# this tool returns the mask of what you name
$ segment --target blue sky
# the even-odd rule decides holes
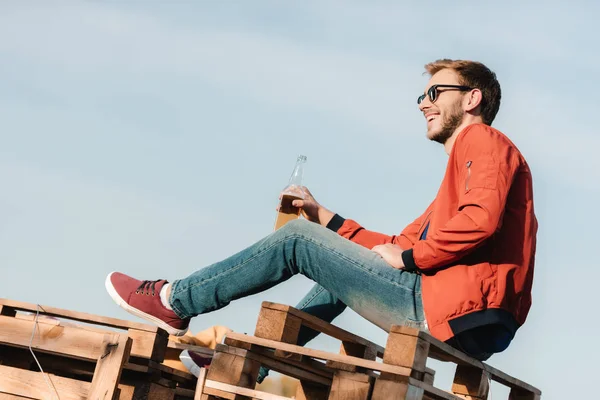
[[[149,279],[176,279],[238,251],[272,231],[278,192],[285,185],[298,154],[308,156],[304,181],[323,205],[374,230],[395,234],[422,212],[438,190],[447,159],[442,147],[425,139],[425,122],[414,101],[427,82],[422,65],[439,58],[462,58],[482,61],[497,73],[503,90],[503,103],[494,125],[517,143],[532,167],[539,230],[533,309],[509,350],[490,359],[490,363],[543,389],[545,400],[586,397],[596,376],[597,289],[600,276],[596,261],[600,164],[597,124],[600,57],[595,49],[600,32],[596,20],[600,7],[596,2],[437,2],[423,3],[372,1],[243,2],[135,1],[0,2],[0,245],[1,297],[125,318],[135,318],[118,309],[105,293],[103,282],[107,272],[118,270]],[[276,289],[236,302],[226,309],[194,319],[194,332],[218,323],[242,332],[252,332],[261,300],[295,304],[313,283],[297,276]],[[386,334],[349,311],[336,320],[339,325],[385,345]],[[450,365],[433,362],[438,387],[449,387],[453,372]],[[336,351],[335,342],[319,338],[313,346]],[[504,388],[494,385],[493,396],[500,399]]]

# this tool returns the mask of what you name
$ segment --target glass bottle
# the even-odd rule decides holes
[[[300,208],[292,206],[292,201],[299,199],[304,199],[304,194],[302,187],[303,167],[307,159],[305,155],[299,155],[297,159],[295,167],[290,178],[287,186],[281,191],[281,198],[274,228],[276,230],[280,228],[290,221],[299,218]]]

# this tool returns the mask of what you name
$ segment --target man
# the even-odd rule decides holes
[[[490,126],[499,109],[501,93],[495,74],[481,63],[458,60],[439,60],[424,67],[431,76],[424,93],[417,100],[427,122],[427,137],[443,145],[449,157],[445,176],[436,197],[423,214],[395,237],[366,230],[356,222],[342,217],[321,206],[306,189],[307,199],[294,201],[308,221],[294,221],[235,255],[199,270],[186,278],[168,284],[165,280],[141,281],[116,272],[107,277],[106,286],[111,297],[127,311],[151,321],[175,335],[185,334],[191,317],[222,308],[233,300],[265,290],[300,273],[318,283],[296,307],[330,322],[348,306],[386,331],[395,323],[430,331],[433,336],[480,360],[487,360],[492,354],[505,350],[526,318],[530,307],[537,225],[533,206],[531,173],[525,159],[507,137]],[[314,337],[314,331],[304,330],[299,334],[299,344],[303,345]]]

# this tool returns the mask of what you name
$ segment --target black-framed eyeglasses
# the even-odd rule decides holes
[[[467,86],[459,85],[455,85],[437,84],[431,86],[428,90],[426,94],[423,94],[418,97],[417,102],[419,105],[424,100],[427,95],[432,103],[435,102],[439,95],[443,91],[439,91],[438,88],[449,88],[464,91],[472,90],[472,88]]]

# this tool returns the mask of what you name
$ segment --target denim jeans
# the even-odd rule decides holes
[[[364,318],[386,331],[394,324],[424,329],[425,323],[421,295],[421,275],[393,268],[376,253],[340,236],[336,233],[315,223],[304,220],[295,220],[242,251],[226,259],[199,270],[184,279],[174,281],[169,301],[174,311],[181,318],[191,317],[223,308],[234,300],[263,291],[287,280],[297,274],[302,274],[317,283],[298,304],[298,308],[329,323],[348,306]],[[318,334],[314,330],[304,329],[299,333],[298,344],[304,345]]]

